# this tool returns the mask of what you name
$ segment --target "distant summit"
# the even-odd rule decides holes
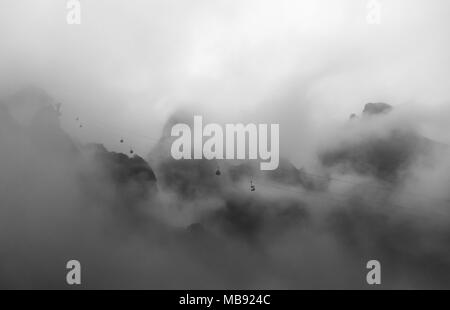
[[[338,144],[328,148],[319,154],[319,158],[322,164],[326,167],[337,167],[344,171],[350,171],[365,175],[372,175],[380,179],[389,181],[393,181],[413,163],[420,158],[430,154],[433,150],[440,149],[437,143],[422,136],[410,128],[404,128],[400,125],[394,124],[388,127],[379,127],[375,131],[368,134],[362,139],[345,140]],[[363,108],[362,118],[358,118],[354,113],[350,117],[351,120],[362,120],[355,125],[363,129],[368,123],[364,121],[364,117],[379,116],[386,115],[394,109],[391,105],[384,103],[367,103]]]
[[[386,114],[390,112],[393,108],[391,105],[384,103],[380,103],[367,103],[364,108],[363,113],[363,115],[371,115]]]
[[[130,158],[128,155],[109,151],[101,144],[84,145],[74,141],[64,130],[60,125],[59,110],[60,105],[43,90],[35,87],[27,87],[5,98],[0,104],[0,143],[3,147],[7,141],[12,147],[5,148],[10,152],[12,160],[15,153],[26,151],[36,157],[40,165],[49,165],[49,167],[71,167],[76,163],[82,167],[95,161],[97,173],[86,173],[83,169],[77,170],[82,180],[86,191],[99,199],[104,198],[97,195],[95,186],[99,178],[114,185],[116,203],[123,205],[134,205],[152,196],[157,190],[156,177],[152,169],[144,159],[136,155]]]
[[[108,151],[102,144],[89,144],[83,149],[93,154],[98,166],[102,168],[107,177],[107,179],[112,181],[115,186],[117,197],[123,199],[128,203],[135,203],[141,200],[147,199],[157,191],[157,180],[154,172],[147,162],[142,158],[136,155],[130,158],[125,154]]]

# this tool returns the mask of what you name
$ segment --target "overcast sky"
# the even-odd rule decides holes
[[[446,0],[382,0],[381,25],[367,25],[367,0],[244,0],[179,0],[139,1],[109,0],[81,1],[82,25],[67,25],[66,20],[66,0],[0,0],[0,93],[5,94],[22,84],[33,84],[43,88],[64,104],[64,125],[70,133],[84,141],[101,141],[113,148],[132,146],[142,153],[147,152],[159,136],[164,122],[176,109],[194,107],[216,122],[279,122],[281,126],[281,143],[289,153],[292,138],[308,137],[324,126],[345,120],[353,112],[360,113],[365,102],[384,101],[412,113],[424,134],[445,143],[450,143],[449,119],[450,115],[450,43],[450,2]],[[97,127],[87,126],[81,133],[73,123],[74,115]],[[127,146],[119,146],[117,138],[120,134],[127,137]],[[293,157],[300,153],[292,150]]]

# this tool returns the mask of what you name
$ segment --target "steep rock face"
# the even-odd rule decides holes
[[[171,158],[170,153],[171,144],[175,138],[170,135],[172,126],[177,123],[184,123],[192,126],[193,117],[190,113],[180,112],[173,115],[166,123],[164,127],[161,139],[149,156],[149,160],[155,168],[160,186],[178,193],[182,197],[188,199],[195,199],[200,197],[219,196],[223,197],[231,189],[238,187],[242,188],[242,183],[248,183],[250,187],[250,181],[261,178],[271,182],[277,182],[283,184],[311,189],[320,189],[325,185],[312,178],[303,171],[298,169],[286,159],[281,159],[279,168],[273,171],[261,171],[259,165],[259,161],[253,160],[208,160],[204,159],[198,160],[175,160]]]
[[[226,173],[226,165],[223,161],[209,160],[204,159],[196,160],[176,160],[171,157],[171,146],[176,137],[171,137],[171,132],[172,126],[178,123],[184,123],[193,126],[193,118],[195,114],[184,111],[179,111],[167,120],[162,132],[161,138],[159,142],[150,154],[149,159],[157,174],[159,185],[163,188],[176,192],[180,197],[191,200],[217,196],[222,196],[232,185]],[[221,172],[217,174],[218,168]]]
[[[60,126],[59,113],[55,105],[56,101],[47,94],[44,90],[34,87],[26,87],[9,96],[4,99],[4,103],[0,109],[2,128],[0,129],[9,130],[12,136],[14,136],[17,142],[19,138],[18,135],[22,134],[22,138],[30,141],[35,149],[44,155],[49,152],[55,158],[59,156],[63,161],[63,157],[77,156],[77,148],[70,137]]]
[[[107,151],[104,145],[94,144],[86,147],[89,151],[93,152],[96,163],[100,165],[109,180],[111,180],[120,196],[127,200],[135,202],[141,200],[149,198],[153,193],[157,191],[157,182],[155,174],[147,162],[143,159],[136,155],[131,158],[124,154]]]
[[[410,129],[405,129],[400,126],[395,124],[388,128],[384,128],[380,124],[377,130],[366,136],[363,140],[347,141],[343,142],[338,146],[320,153],[319,158],[324,166],[329,167],[339,167],[343,170],[348,170],[365,175],[372,175],[378,178],[388,181],[392,181],[404,171],[416,160],[424,155],[430,154],[438,145],[431,140],[425,138]],[[393,109],[390,105],[383,103],[370,103],[365,105],[363,115],[369,116],[376,115],[382,116],[388,113]],[[369,119],[361,118],[357,126],[363,129]]]
[[[153,192],[157,190],[155,174],[146,161],[138,156],[130,158],[126,155],[107,151],[102,145],[91,145],[85,146],[75,143],[69,135],[61,128],[58,107],[52,103],[56,102],[44,91],[33,87],[24,89],[7,98],[4,105],[0,105],[0,141],[10,142],[12,147],[3,147],[3,154],[10,153],[11,162],[18,162],[17,154],[23,155],[20,160],[31,170],[37,167],[48,167],[48,170],[55,169],[67,171],[79,178],[84,191],[95,199],[104,199],[108,190],[99,190],[98,185],[103,184],[112,185],[114,190],[109,193],[115,192],[118,199],[124,204],[129,205],[149,198]],[[21,124],[15,117],[27,115],[27,124]],[[11,109],[16,111],[16,115],[10,114]],[[2,147],[8,144],[3,142]],[[91,165],[93,159],[94,165]]]
[[[228,179],[224,175],[218,176],[216,172],[218,168],[216,161],[201,159],[203,160],[176,160],[169,158],[160,161],[157,167],[158,176],[161,186],[176,192],[182,197],[188,199],[196,199],[202,197],[221,195],[223,190],[226,188]]]
[[[373,175],[381,179],[389,180],[395,178],[421,155],[432,149],[431,143],[413,133],[396,130],[391,132],[387,137],[382,138],[374,137],[370,137],[361,142],[350,144],[345,144],[335,149],[325,152],[319,156],[324,166],[335,166],[339,165],[344,169],[350,169],[361,174],[368,174]]]
[[[367,103],[364,108],[363,111],[363,115],[369,116],[372,115],[386,114],[390,112],[393,108],[391,105],[384,103],[380,103],[382,102],[378,103]]]

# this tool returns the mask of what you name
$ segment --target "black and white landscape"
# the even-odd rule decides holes
[[[378,0],[380,19],[370,20],[371,1],[338,0],[224,1],[216,0],[80,1],[80,24],[68,22],[66,1],[1,0],[0,7],[0,289],[49,289],[72,288],[66,282],[66,263],[72,259],[81,262],[83,289],[368,289],[366,262],[377,259],[381,265],[382,289],[450,289],[450,21],[448,0]],[[174,159],[171,155],[171,128],[178,123],[192,124],[195,115],[201,115],[207,123],[279,124],[280,162],[276,170],[261,171],[258,160]]]

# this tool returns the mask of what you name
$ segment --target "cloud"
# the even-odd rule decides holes
[[[22,84],[39,83],[58,101],[63,101],[61,124],[48,106],[26,126],[16,120],[9,96],[0,111],[0,245],[0,286],[6,288],[65,288],[65,262],[79,258],[83,267],[83,286],[92,288],[365,288],[365,262],[378,258],[383,265],[384,288],[447,288],[450,284],[444,276],[449,270],[447,199],[448,155],[443,147],[429,148],[426,137],[448,142],[448,39],[447,2],[384,1],[382,24],[376,28],[365,24],[365,6],[351,1],[283,1],[276,5],[268,1],[197,1],[188,5],[173,1],[139,2],[133,5],[117,1],[82,2],[83,22],[78,28],[66,26],[64,3],[23,1],[11,1],[0,13],[0,78],[5,82],[0,90],[2,94],[11,93]],[[200,112],[208,122],[281,123],[281,163],[276,173],[262,173],[246,162],[174,161],[168,158],[167,128],[181,117],[176,111]],[[394,105],[394,111],[382,118],[347,122],[349,114],[362,112],[363,103],[380,101]],[[144,158],[153,145],[148,163],[104,151],[98,160],[86,143],[98,142],[119,153],[129,154],[130,146]],[[145,192],[150,170],[155,173],[157,192]],[[318,155],[325,151],[334,155],[328,162]],[[80,131],[75,118],[79,116],[85,126]],[[256,192],[250,192],[250,179],[256,184]],[[137,166],[143,179],[132,173]],[[422,142],[427,152],[417,151]],[[396,129],[407,134],[394,135]]]

